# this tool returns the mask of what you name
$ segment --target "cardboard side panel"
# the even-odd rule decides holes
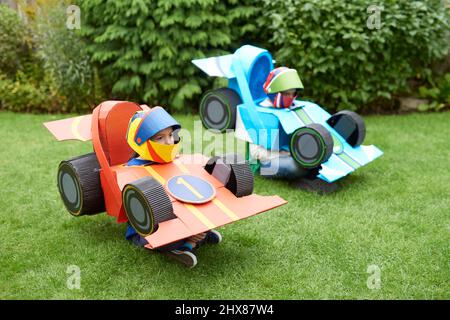
[[[110,185],[108,184],[104,174],[101,170],[100,177],[103,191],[104,195],[106,211],[108,215],[116,217],[118,216],[121,208],[121,202],[117,201],[120,200],[115,198]]]

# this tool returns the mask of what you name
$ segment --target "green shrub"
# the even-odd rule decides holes
[[[9,76],[13,76],[16,72],[27,60],[30,54],[30,35],[27,28],[18,15],[16,11],[3,4],[0,4],[0,70]]]
[[[51,2],[32,9],[34,14],[23,22],[16,11],[2,5],[0,7],[0,109],[18,112],[76,112],[83,113],[90,112],[95,105],[103,99],[96,70],[91,66],[89,56],[82,38],[79,34],[66,28],[66,7],[63,3]]]
[[[53,83],[52,79],[47,77],[38,81],[30,77],[21,71],[17,71],[16,79],[11,79],[0,73],[0,109],[16,112],[28,112],[37,113],[60,112],[61,105],[65,105],[65,98],[59,95],[55,85]]]
[[[429,99],[430,103],[421,104],[418,109],[421,111],[439,111],[450,108],[450,73],[448,73],[443,76],[437,79],[434,82],[432,87],[422,86],[419,89],[419,96],[422,98]]]
[[[35,57],[31,32],[27,25],[21,19],[16,11],[4,5],[0,5],[0,109],[21,112],[32,112],[46,111],[51,94],[49,88],[44,80],[45,76],[39,60]]]
[[[116,0],[79,0],[82,10],[82,31],[91,41],[90,48],[93,60],[101,66],[101,75],[106,87],[105,91],[112,91],[112,98],[129,99],[153,105],[161,104],[172,110],[189,111],[196,103],[200,94],[211,82],[191,63],[191,59],[223,54],[228,50],[232,51],[245,41],[245,36],[249,34],[249,39],[253,39],[258,30],[254,22],[259,10],[255,1],[184,0],[170,1]]]
[[[396,0],[382,1],[380,16],[380,28],[369,29],[368,20],[373,21],[373,11],[368,11],[369,6],[375,3],[371,0],[334,1],[330,0],[290,0],[280,1],[264,0],[264,18],[258,20],[261,24],[261,28],[268,28],[272,35],[270,41],[274,49],[273,53],[278,65],[286,65],[298,69],[305,86],[305,95],[320,103],[329,109],[349,109],[356,110],[363,106],[371,106],[378,101],[392,99],[392,95],[407,91],[407,78],[414,77],[426,78],[430,76],[430,64],[448,53],[449,11],[443,1],[433,0],[424,1]]]
[[[37,55],[42,61],[45,72],[49,74],[53,80],[58,90],[59,94],[66,98],[66,104],[62,104],[59,111],[64,112],[83,112],[90,111],[99,101],[99,91],[95,84],[95,75],[94,70],[90,63],[90,58],[87,52],[85,43],[77,31],[68,29],[66,25],[67,16],[66,11],[67,6],[62,4],[58,5],[45,6],[42,10],[40,14],[36,16],[36,31]]]

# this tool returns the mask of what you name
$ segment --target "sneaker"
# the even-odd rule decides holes
[[[221,242],[222,242],[222,235],[216,230],[210,230],[207,234],[205,238],[205,242],[211,244],[217,244]]]
[[[196,266],[197,262],[197,258],[194,253],[188,250],[174,250],[166,252],[163,253],[178,261],[182,263],[186,266],[190,268],[192,268]]]
[[[133,234],[128,240],[130,241],[135,245],[139,247],[143,247],[148,244],[147,240],[143,237],[138,234]]]

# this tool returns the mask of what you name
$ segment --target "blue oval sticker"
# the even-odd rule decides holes
[[[179,175],[173,177],[168,180],[167,184],[167,188],[170,194],[176,199],[183,202],[199,204],[208,202],[214,198],[216,192],[214,187],[207,181],[199,177],[191,175]]]

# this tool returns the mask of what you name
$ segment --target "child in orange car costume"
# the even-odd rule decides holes
[[[136,112],[130,120],[128,127],[126,139],[131,148],[135,151],[135,155],[128,161],[127,166],[146,166],[155,163],[168,163],[173,161],[177,157],[180,147],[180,139],[177,132],[181,129],[180,124],[168,113],[161,107],[155,107],[147,111],[142,111]],[[166,254],[190,267],[194,267],[197,263],[197,258],[194,251],[203,243],[211,243],[216,244],[221,242],[222,238],[219,232],[215,230],[211,230],[159,248],[157,250]],[[145,246],[147,242],[144,237],[138,234],[132,226],[133,222],[131,221],[127,224],[126,239],[138,246]]]

